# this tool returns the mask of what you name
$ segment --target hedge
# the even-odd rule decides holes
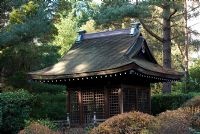
[[[43,93],[55,94],[60,93],[66,91],[66,86],[60,85],[46,84],[44,83],[30,82],[31,88],[33,93],[40,93],[38,94]]]
[[[151,113],[154,115],[156,115],[167,110],[173,110],[178,108],[185,102],[193,97],[197,95],[198,94],[185,94],[179,93],[181,94],[166,94],[162,95],[162,94],[152,96],[151,101]]]
[[[20,90],[20,91],[0,93],[0,116],[0,133],[7,133],[14,134],[16,133],[25,126],[25,120],[29,119],[29,115],[31,111],[31,106],[33,102],[33,96],[29,93],[26,91]]]
[[[51,120],[61,120],[66,119],[66,92],[62,92],[60,93],[52,94],[48,93],[44,93],[38,94],[35,95],[37,100],[33,107],[32,114],[31,112],[31,117],[35,119],[45,119],[47,118]]]

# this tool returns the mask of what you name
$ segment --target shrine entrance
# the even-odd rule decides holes
[[[72,125],[85,125],[89,124],[94,123],[94,119],[99,120],[104,120],[110,117],[121,113],[126,112],[137,110],[149,113],[150,111],[150,105],[149,101],[150,97],[150,89],[145,89],[133,87],[126,87],[122,88],[102,89],[91,89],[75,91],[70,91],[70,113],[70,121]]]

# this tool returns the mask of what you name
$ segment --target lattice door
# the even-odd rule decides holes
[[[113,116],[120,113],[119,99],[118,94],[119,89],[112,89],[111,91],[110,89],[109,98],[109,115],[112,116]]]
[[[82,91],[83,106],[83,110],[84,124],[87,124],[92,122],[93,121],[93,117],[95,111],[96,113],[96,118],[99,119],[104,119],[105,117],[104,100],[104,90],[84,90],[86,91]]]
[[[150,102],[149,97],[149,91],[144,89],[138,89],[138,99],[137,97],[138,101],[138,110],[143,112],[147,112],[148,113],[150,108],[149,107],[149,100]]]
[[[71,98],[71,115],[70,113],[71,123],[74,124],[79,124],[80,117],[79,110],[78,94],[78,91],[73,91],[75,92],[72,92],[71,96],[70,100]]]
[[[95,103],[95,108],[97,119],[105,119],[105,109],[104,105],[105,107],[104,98],[104,90],[96,90],[95,93],[95,101],[96,105]]]
[[[127,112],[137,110],[137,103],[136,98],[137,94],[137,90],[133,88],[124,88],[123,92],[124,90],[123,99],[123,106],[124,104],[123,108],[124,112]]]
[[[94,108],[94,96],[95,98],[94,93],[94,91],[90,90],[84,90],[86,91],[82,91],[82,96],[83,106],[83,110],[84,124],[87,124],[92,123]]]

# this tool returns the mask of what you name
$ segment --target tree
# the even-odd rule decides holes
[[[188,64],[189,60],[188,55],[189,42],[188,35],[188,24],[187,23],[188,19],[187,15],[188,17],[187,8],[188,4],[187,6],[187,0],[184,0],[184,16],[185,30],[185,42],[184,40],[185,48],[185,55],[184,59],[185,65],[185,89],[186,91],[189,79],[189,73]]]
[[[58,30],[58,34],[53,37],[55,38],[52,43],[53,44],[57,46],[60,46],[61,49],[60,49],[59,53],[63,56],[66,51],[69,50],[69,49],[74,42],[77,36],[78,27],[77,26],[76,18],[74,18],[70,13],[69,16],[65,17],[61,17],[59,23],[58,21],[55,25]]]
[[[35,63],[37,63],[37,67],[41,62],[36,62],[38,58],[42,59],[43,55],[37,48],[42,48],[41,44],[47,44],[48,41],[53,39],[53,36],[58,32],[53,24],[53,20],[51,15],[53,10],[46,10],[48,6],[47,6],[45,2],[39,4],[38,1],[28,1],[30,2],[25,2],[18,6],[14,6],[13,8],[8,10],[4,10],[5,12],[9,10],[9,14],[6,19],[5,23],[2,27],[0,31],[0,52],[1,50],[0,58],[0,62],[1,82],[4,83],[6,79],[9,79],[8,76],[12,76],[14,77],[16,73],[22,72],[24,75],[28,71],[34,70]],[[46,52],[48,49],[46,46]],[[47,52],[50,54],[50,51]],[[44,51],[43,49],[44,53],[47,53]]]
[[[24,4],[18,8],[13,10],[10,14],[9,18],[9,22],[7,26],[3,29],[0,32],[0,50],[10,46],[20,44],[21,42],[25,43],[32,42],[36,39],[39,41],[44,42],[50,39],[52,39],[54,33],[55,35],[56,31],[56,30],[53,24],[53,22],[50,15],[52,11],[45,10],[46,6],[45,4],[38,4],[34,2],[31,1],[25,4]]]
[[[177,31],[175,28],[179,28],[178,32],[179,30],[183,31],[184,26],[179,27],[176,22],[182,22],[183,18],[183,14],[182,13],[184,10],[183,5],[183,1],[158,0],[160,1],[154,0],[138,1],[130,3],[128,0],[122,0],[117,3],[119,4],[116,4],[117,1],[113,2],[112,0],[103,0],[102,6],[96,14],[94,19],[96,20],[97,24],[106,26],[108,24],[114,24],[126,18],[133,18],[136,20],[138,19],[141,23],[143,27],[148,33],[159,41],[163,44],[163,66],[168,69],[171,69],[171,52],[172,40],[176,38],[177,38],[177,34],[172,34],[172,32]],[[170,93],[171,91],[171,84],[169,83],[163,83],[163,93]],[[182,16],[176,15],[176,14],[181,12]],[[172,23],[175,27],[171,26]]]
[[[5,27],[9,20],[9,13],[11,12],[13,8],[17,8],[26,3],[22,0],[17,0],[19,1],[13,0],[1,0],[0,3],[0,29],[4,28]]]

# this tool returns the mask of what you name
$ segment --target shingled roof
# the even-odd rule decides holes
[[[94,76],[100,76],[117,73],[129,70],[145,75],[172,80],[178,80],[182,77],[182,73],[180,73],[170,69],[166,69],[159,65],[151,53],[147,45],[146,41],[140,33],[134,36],[130,34],[130,29],[122,29],[124,30],[119,30],[102,32],[89,34],[84,34],[81,41],[75,43],[69,51],[65,54],[63,58],[61,58],[59,62],[52,66],[45,68],[41,70],[29,73],[32,79],[40,80],[63,79],[67,79]]]

